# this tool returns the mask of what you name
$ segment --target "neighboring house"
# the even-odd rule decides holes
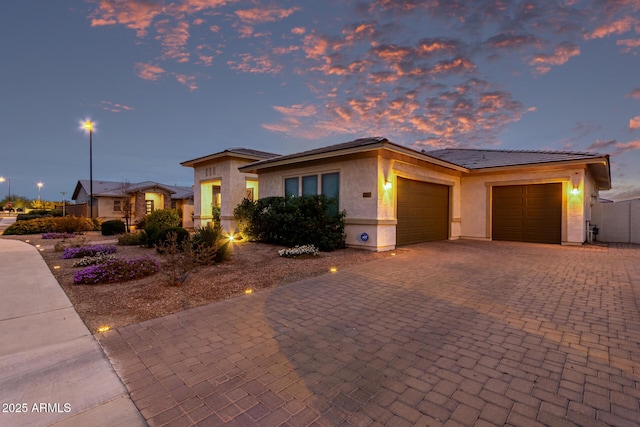
[[[94,201],[93,205],[94,217],[100,218],[104,220],[123,219],[128,205],[132,208],[131,217],[133,223],[147,214],[159,209],[175,209],[183,213],[183,226],[187,227],[192,226],[191,217],[193,202],[193,189],[189,187],[172,186],[150,181],[135,183],[104,181],[93,180],[93,195]],[[91,189],[89,180],[79,180],[74,190],[72,198],[77,204],[89,203]]]
[[[233,232],[235,228],[235,222],[233,212],[236,206],[245,198],[255,201],[258,197],[258,176],[254,173],[240,172],[239,168],[257,161],[275,157],[279,155],[260,151],[243,148],[231,148],[221,152],[182,162],[181,165],[185,167],[192,167],[194,171],[194,228],[203,227],[212,222],[215,209],[219,209],[221,225],[226,232]]]
[[[348,246],[381,251],[392,249],[396,246],[434,240],[459,239],[505,240],[563,244],[581,244],[585,241],[592,206],[598,199],[599,190],[611,189],[609,156],[600,154],[564,152],[464,149],[450,149],[421,152],[393,143],[384,138],[364,138],[357,140],[294,154],[266,158],[240,166],[238,177],[258,177],[261,197],[324,194],[338,199],[339,209],[346,211],[346,242]],[[202,217],[198,201],[202,196],[196,195],[195,218]],[[240,178],[234,191],[242,193],[246,185]],[[231,212],[240,198],[232,199],[226,212]],[[196,188],[202,186],[203,176],[196,173]],[[229,165],[233,176],[237,162]]]

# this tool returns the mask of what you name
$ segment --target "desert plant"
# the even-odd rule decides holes
[[[103,222],[101,226],[101,235],[108,236],[120,234],[124,234],[126,230],[125,224],[122,220],[116,219],[118,220],[111,220]]]
[[[170,232],[167,237],[166,241],[160,244],[159,249],[165,256],[164,261],[161,265],[161,272],[166,276],[168,285],[173,286],[182,286],[188,278],[192,271],[201,266],[213,264],[215,255],[214,249],[201,244],[195,245],[186,239],[179,243],[176,232]]]
[[[62,259],[67,259],[80,258],[88,256],[96,256],[99,254],[112,254],[117,252],[117,247],[113,245],[88,245],[90,246],[85,246],[65,248],[63,254]]]
[[[185,229],[181,227],[171,227],[162,230],[158,233],[155,242],[156,248],[158,252],[162,253],[164,247],[168,243],[170,235],[175,235],[176,240],[178,245],[181,246],[182,242],[186,240],[187,241],[189,240],[190,236],[189,232]]]
[[[230,242],[229,238],[223,235],[221,226],[219,224],[213,225],[210,223],[205,227],[201,227],[196,230],[192,238],[192,240],[194,247],[201,246],[212,249],[215,254],[213,258],[213,262],[221,262],[229,259],[230,255]]]
[[[143,245],[146,243],[146,235],[143,230],[139,232],[122,234],[118,238],[118,245],[124,246],[128,246]]]
[[[108,260],[103,263],[87,267],[74,273],[74,284],[93,284],[122,282],[136,279],[148,276],[157,272],[160,268],[159,263],[151,257],[146,256],[132,259],[119,259],[119,258]]]

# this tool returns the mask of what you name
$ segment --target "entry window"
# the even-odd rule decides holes
[[[116,212],[121,212],[122,210],[122,201],[118,200],[114,200],[113,203],[113,211]]]
[[[286,178],[285,181],[285,197],[287,198],[292,197],[296,197],[299,195],[298,186],[299,179],[300,178],[297,177],[293,178]]]
[[[302,177],[302,196],[308,196],[317,195],[318,191],[318,178],[317,174],[312,176],[306,176]]]
[[[214,207],[221,207],[221,186],[217,185],[213,185],[215,186],[212,186],[212,199],[213,203],[212,203]]]
[[[152,200],[145,200],[146,209],[146,213],[149,214],[153,212],[154,212],[154,201]]]

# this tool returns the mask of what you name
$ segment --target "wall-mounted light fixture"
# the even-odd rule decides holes
[[[392,188],[392,183],[390,181],[386,181],[384,185],[385,190],[388,190]]]
[[[573,189],[571,190],[571,194],[576,195],[578,195],[580,192],[579,187],[574,185]]]

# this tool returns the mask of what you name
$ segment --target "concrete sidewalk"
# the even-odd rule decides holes
[[[34,247],[19,241],[0,239],[0,341],[0,426],[143,426],[147,425],[128,395],[127,391],[104,354],[100,346],[78,316],[69,300]]]

